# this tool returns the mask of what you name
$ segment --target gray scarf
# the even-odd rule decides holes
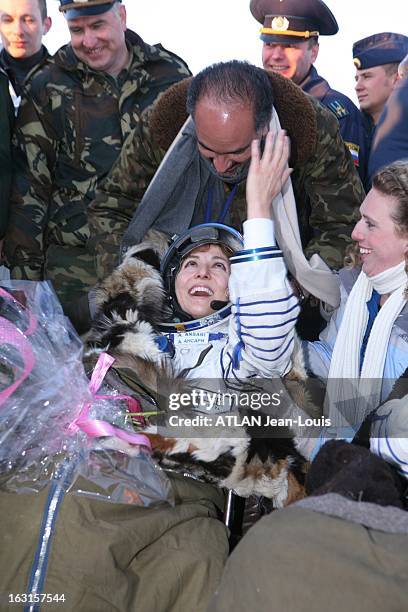
[[[203,205],[210,188],[213,194],[213,208],[212,221],[217,220],[226,199],[225,188],[225,181],[221,180],[210,167],[208,163],[204,163],[198,151],[194,124],[191,118],[189,118],[170,147],[159,168],[144,195],[123,237],[122,248],[122,254],[131,246],[140,242],[151,227],[171,235],[180,233],[191,225],[196,212],[196,205]],[[242,176],[237,177],[238,182],[246,178],[248,167],[243,169]],[[203,223],[204,211],[199,221]]]

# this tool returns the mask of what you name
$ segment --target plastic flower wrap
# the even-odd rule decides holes
[[[146,437],[135,433],[128,417],[128,411],[137,401],[101,387],[104,375],[114,359],[103,353],[89,382],[82,363],[82,343],[66,317],[52,289],[45,282],[3,281],[0,290],[0,488],[12,492],[38,492],[51,481],[56,481],[67,491],[120,503],[144,505],[165,501],[172,503],[171,485],[163,471],[151,458]]]

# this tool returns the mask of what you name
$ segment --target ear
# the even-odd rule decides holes
[[[122,4],[120,4],[118,8],[123,31],[126,31],[127,27],[127,20],[126,7]]]
[[[319,44],[317,41],[313,46],[311,50],[312,51],[311,56],[312,65],[316,60],[319,52]]]
[[[43,25],[43,35],[46,35],[49,31],[51,27],[52,23],[52,21],[51,17],[47,16],[44,20]]]

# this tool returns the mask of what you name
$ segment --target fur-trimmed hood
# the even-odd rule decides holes
[[[316,112],[314,106],[316,102],[299,87],[289,80],[277,74],[269,75],[273,87],[274,103],[282,128],[286,130],[291,141],[291,154],[290,163],[291,167],[305,163],[315,152],[317,145],[317,125]],[[152,111],[149,123],[151,133],[157,144],[165,150],[168,149],[187,118],[186,103],[187,93],[192,77],[184,80],[172,86],[159,97]]]

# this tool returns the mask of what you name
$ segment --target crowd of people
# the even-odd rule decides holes
[[[213,64],[193,76],[184,60],[159,44],[150,45],[128,27],[123,0],[58,0],[72,40],[51,56],[41,40],[52,26],[45,0],[0,0],[0,254],[12,280],[50,282],[71,324],[83,338],[88,366],[103,350],[115,358],[117,389],[148,400],[157,379],[178,388],[181,379],[197,385],[208,379],[219,381],[224,391],[263,380],[286,390],[280,414],[294,421],[302,414],[321,418],[317,427],[265,434],[250,426],[218,438],[146,428],[155,457],[168,469],[176,505],[158,510],[137,508],[125,519],[137,543],[126,563],[118,553],[85,548],[70,580],[77,582],[67,609],[172,611],[281,610],[405,610],[407,605],[408,463],[408,391],[404,383],[408,369],[408,36],[384,31],[354,42],[352,50],[359,107],[320,76],[314,66],[319,52],[319,37],[338,34],[338,21],[322,0],[250,0],[248,14],[260,23],[262,69],[238,60]],[[237,493],[254,505],[257,520],[271,502],[274,510],[251,527],[227,559],[229,531],[221,519],[227,489],[229,503]],[[6,528],[29,540],[45,520],[41,503],[25,537],[30,508],[19,495],[24,510],[6,494],[0,504],[14,509]],[[29,592],[30,551],[20,572],[4,571],[3,591]],[[61,590],[65,577],[45,570],[41,588],[50,592]],[[100,512],[70,499],[71,512],[88,516],[79,529],[90,529],[89,515]],[[317,398],[306,389],[309,380],[317,380],[325,393]],[[114,570],[95,571],[99,553]],[[163,590],[153,587],[166,576]]]

